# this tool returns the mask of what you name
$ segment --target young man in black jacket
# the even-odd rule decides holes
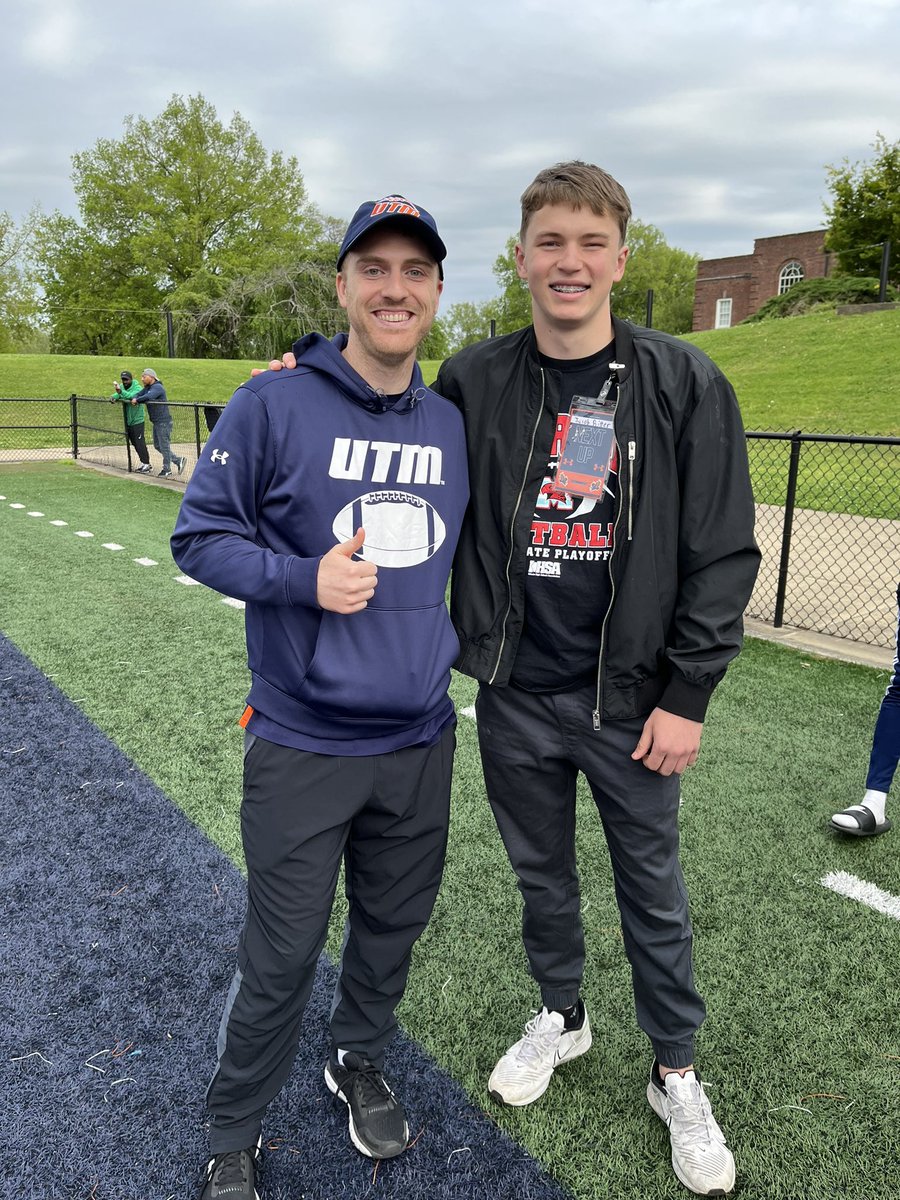
[[[587,776],[608,841],[626,953],[631,963],[638,1020],[655,1050],[648,1101],[670,1128],[674,1171],[686,1186],[700,1195],[723,1195],[734,1186],[734,1163],[694,1068],[694,1035],[706,1012],[693,983],[690,919],[678,854],[679,775],[697,759],[708,699],[741,645],[741,616],[752,590],[759,562],[744,433],[733,390],[713,363],[689,343],[616,320],[610,313],[610,290],[625,272],[630,203],[619,183],[595,166],[572,161],[541,172],[523,195],[517,267],[532,295],[533,327],[464,349],[444,363],[434,388],[458,404],[465,415],[472,500],[454,564],[451,611],[462,647],[458,668],[481,681],[476,711],[487,792],[524,899],[523,938],[544,1007],[495,1066],[488,1085],[493,1098],[512,1105],[529,1105],[545,1092],[556,1066],[590,1049],[590,1025],[580,991],[585,954],[574,840],[576,776]]]

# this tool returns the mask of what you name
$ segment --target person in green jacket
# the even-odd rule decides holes
[[[138,473],[150,473],[151,469],[149,453],[145,438],[145,406],[133,399],[141,389],[141,383],[133,379],[132,373],[128,371],[121,371],[121,382],[114,381],[115,394],[110,401],[120,400],[123,406],[127,435],[139,458],[141,465],[136,469]]]

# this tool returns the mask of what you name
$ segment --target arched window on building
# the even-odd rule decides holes
[[[778,294],[782,295],[789,291],[791,287],[803,280],[804,276],[804,271],[802,265],[799,261],[793,260],[784,265],[779,274],[779,283]]]

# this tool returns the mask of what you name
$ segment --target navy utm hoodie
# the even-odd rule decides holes
[[[459,646],[445,605],[445,590],[468,495],[463,421],[455,405],[425,387],[417,365],[408,391],[394,403],[373,390],[342,358],[346,334],[331,341],[315,333],[294,344],[297,368],[259,375],[237,389],[210,436],[184,497],[171,542],[175,562],[190,576],[227,595],[244,601],[253,716],[247,728],[277,742],[323,753],[358,755],[385,752],[434,739],[454,713],[446,690]],[[350,539],[361,525],[367,534],[359,557],[378,565],[376,594],[361,613],[343,615],[321,609],[315,597],[319,559],[336,544]]]

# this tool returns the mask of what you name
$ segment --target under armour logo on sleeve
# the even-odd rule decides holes
[[[217,448],[211,453],[211,462],[219,462],[223,465],[226,465],[226,461],[229,456],[229,451],[221,451]]]

